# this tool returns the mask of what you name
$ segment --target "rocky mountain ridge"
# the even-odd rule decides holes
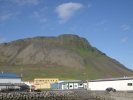
[[[23,39],[18,40],[7,43],[4,43],[0,44],[0,66],[6,66],[6,67],[5,70],[7,70],[6,68],[10,68],[8,66],[13,66],[11,67],[11,71],[14,66],[27,66],[27,67],[22,68],[23,70],[23,74],[25,69],[25,72],[28,68],[28,66],[31,66],[36,66],[32,74],[39,70],[36,68],[39,67],[42,72],[43,73],[46,69],[50,71],[51,73],[54,72],[53,77],[56,73],[57,74],[58,78],[61,75],[62,79],[63,77],[70,78],[74,78],[78,75],[83,75],[84,78],[89,77],[91,78],[90,74],[94,74],[92,78],[102,77],[123,76],[129,76],[133,75],[132,71],[128,69],[117,61],[107,56],[106,54],[91,46],[89,42],[84,38],[80,37],[76,35],[69,34],[65,34],[57,37],[38,37]],[[72,75],[69,76],[73,70],[74,68],[75,70],[75,74],[71,76]],[[39,73],[36,75],[41,76],[49,76],[46,74],[39,74]],[[20,72],[15,69],[14,68],[13,72],[18,71],[16,72]],[[58,70],[63,71],[59,74]],[[55,72],[55,69],[58,69],[57,72]],[[50,70],[48,69],[53,68]]]

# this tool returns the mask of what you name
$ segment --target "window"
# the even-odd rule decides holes
[[[72,85],[68,86],[71,87],[72,87]]]
[[[132,86],[132,83],[128,83],[127,85],[130,86]]]
[[[82,86],[84,84],[81,83],[78,85]]]
[[[77,87],[77,85],[74,85],[74,87]]]

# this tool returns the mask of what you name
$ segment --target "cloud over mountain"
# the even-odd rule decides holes
[[[73,16],[74,16],[74,15],[76,12],[77,11],[83,7],[83,5],[79,3],[74,3],[70,2],[68,3],[64,3],[56,7],[56,11],[58,14],[59,19],[60,17],[60,22],[65,22]]]

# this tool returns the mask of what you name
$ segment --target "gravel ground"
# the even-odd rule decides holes
[[[88,97],[90,96],[86,94],[88,93],[84,94],[86,92],[84,91],[45,91],[41,92],[18,92],[4,93],[0,93],[0,100],[98,100],[91,97]],[[83,93],[82,94],[82,95],[79,94]]]
[[[95,90],[95,92],[84,90],[64,90],[66,91],[56,90],[53,91],[51,90],[47,91],[39,92],[16,92],[4,93],[0,93],[0,100],[133,100],[133,93],[121,92],[110,93],[104,92],[96,92]]]

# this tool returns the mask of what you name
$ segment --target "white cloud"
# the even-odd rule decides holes
[[[8,14],[1,14],[0,17],[0,21],[5,21],[11,19],[12,14],[10,13],[6,13]]]
[[[37,17],[36,18],[40,17],[40,16],[39,12],[35,11],[34,13],[33,11],[33,17]]]
[[[129,38],[128,37],[124,37],[121,41],[121,43],[126,43],[127,42]]]
[[[11,2],[16,4],[19,5],[28,5],[26,4],[31,5],[35,5],[39,4],[39,1],[41,0],[10,0]]]
[[[98,22],[94,25],[98,26],[105,25],[107,22],[107,20],[102,20]]]
[[[41,18],[40,17],[40,22],[44,23],[48,21],[49,20],[45,17]]]
[[[130,30],[130,26],[125,24],[121,26],[123,32],[124,31],[129,31]]]
[[[83,5],[79,3],[75,3],[69,2],[71,3],[64,3],[56,7],[56,11],[58,14],[59,19],[60,17],[60,22],[63,23],[61,22],[65,22],[72,17],[75,13],[77,11],[83,7]]]
[[[34,14],[30,17],[35,18],[38,20],[43,23],[46,22],[47,22],[47,18],[46,18],[45,14],[38,11],[39,12],[36,11],[32,13]]]
[[[4,11],[0,13],[0,22],[10,21],[11,20],[15,20],[20,13],[21,12],[14,12],[6,10],[4,10]]]

